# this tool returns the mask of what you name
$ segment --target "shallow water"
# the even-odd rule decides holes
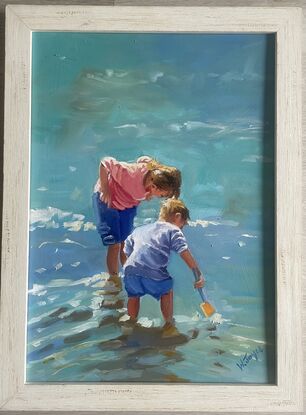
[[[273,203],[274,169],[272,107],[262,104],[272,102],[274,77],[266,57],[271,55],[270,37],[262,35],[227,36],[121,35],[33,33],[33,80],[30,245],[27,357],[27,382],[57,382],[61,381],[108,382],[232,382],[265,383],[274,381],[274,278]],[[102,300],[112,301],[112,297],[104,292],[105,268],[104,263],[105,251],[95,230],[91,205],[91,193],[97,175],[99,158],[110,154],[121,160],[132,160],[146,153],[181,169],[183,178],[182,198],[191,211],[191,222],[184,230],[191,249],[206,277],[208,294],[218,313],[213,320],[204,318],[199,307],[201,300],[192,283],[192,275],[179,257],[172,257],[169,269],[174,279],[175,317],[178,329],[187,336],[196,330],[198,336],[183,344],[149,344],[145,341],[122,341],[122,331],[118,319],[125,314],[126,297],[123,291],[113,309],[99,308]],[[151,298],[143,298],[139,321],[145,328],[163,325],[158,302]],[[138,210],[135,226],[156,220],[160,201],[144,202]]]

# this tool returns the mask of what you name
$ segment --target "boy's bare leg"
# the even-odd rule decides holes
[[[128,314],[132,320],[136,320],[138,316],[140,305],[140,297],[129,297],[128,300],[127,306]]]
[[[173,322],[173,290],[170,290],[169,293],[162,295],[160,301],[160,305],[162,314],[166,323],[168,323],[172,324]]]
[[[171,290],[170,292],[161,296],[160,304],[162,313],[165,321],[165,323],[163,327],[163,332],[162,336],[165,337],[170,337],[177,336],[180,334],[176,327],[175,328],[175,323],[173,317],[173,291]]]

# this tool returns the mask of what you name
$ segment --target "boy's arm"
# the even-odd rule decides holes
[[[187,265],[193,272],[195,276],[197,281],[194,283],[195,288],[200,288],[204,286],[205,282],[204,276],[202,274],[195,260],[191,254],[191,253],[188,249],[183,251],[180,255],[181,257]]]
[[[121,253],[121,259],[120,257],[121,261],[121,265],[123,266],[126,262],[128,257],[126,253],[123,251]]]
[[[131,254],[133,250],[133,246],[134,246],[133,240],[131,235],[129,235],[127,239],[126,239],[124,243],[124,247],[122,251],[122,255],[121,260],[123,266],[125,264],[127,259]]]

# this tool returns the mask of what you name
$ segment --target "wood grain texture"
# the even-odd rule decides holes
[[[193,32],[199,28],[203,31],[216,33],[224,31],[225,23],[224,18],[226,14],[226,32],[244,31],[249,33],[262,32],[276,32],[281,22],[287,22],[288,12],[286,8],[262,8],[248,8],[248,13],[244,13],[245,8],[229,8],[225,9],[212,7],[208,8],[200,8],[190,7],[186,8],[178,7],[173,8],[163,7],[161,12],[160,7],[137,7],[137,13],[135,7],[116,7],[115,15],[112,7],[101,8],[96,6],[78,7],[68,7],[63,6],[39,8],[34,6],[27,6],[17,5],[13,9],[25,25],[33,30],[45,30],[46,26],[50,27],[54,30],[63,30],[63,20],[65,21],[65,25],[69,30],[86,31],[99,31],[112,32],[117,31],[121,32],[130,31],[137,32],[150,31],[177,32],[178,30],[186,32]]]
[[[134,387],[110,387],[108,392],[102,393],[100,387],[88,386],[86,390],[86,400],[91,398],[93,403],[97,400],[97,395],[101,402],[101,409],[105,407],[106,401],[108,411],[103,413],[111,413],[120,409],[120,401],[124,396],[131,405],[142,403],[138,406],[140,411],[144,410],[143,405],[147,405],[142,392],[132,385]],[[39,388],[35,388],[28,392],[26,398],[24,389],[17,372],[7,371],[6,374],[8,381],[0,385],[1,390],[5,396],[16,396],[14,405],[5,405],[3,409],[10,410],[10,413],[14,413],[15,409],[27,409],[28,404],[27,400],[31,398],[36,399],[36,410],[48,410],[48,406],[43,404],[43,400],[41,395],[43,389]],[[3,261],[2,275],[7,275],[8,270],[12,270],[12,257],[16,261],[15,270],[22,273],[22,266],[27,262],[27,257],[24,252],[12,251],[16,247],[8,241],[16,240],[17,228],[16,223],[9,223],[10,218],[3,217],[3,231],[6,236],[6,244],[3,253],[4,260]],[[304,1],[238,1],[234,0],[222,1],[191,1],[188,2],[188,6],[197,6],[201,5],[210,6],[244,6],[248,5],[257,6],[271,6],[275,7],[282,6],[304,6]],[[295,241],[292,246],[288,246],[285,239],[279,247],[279,267],[284,267],[285,274],[293,272],[296,276],[298,271],[284,260],[287,255],[289,250],[298,263],[300,254],[298,240]],[[73,392],[69,391],[66,385],[62,387],[59,395],[59,387],[55,385],[49,388],[49,399],[53,395],[60,401],[62,397],[67,397],[72,403],[64,409],[74,410],[77,406],[73,405],[73,399],[80,394],[84,393],[84,390],[75,388]],[[18,173],[27,169],[27,163],[22,154],[19,155],[20,166],[20,170],[15,172],[16,174],[10,177],[5,177],[10,183],[14,183],[18,186],[22,185],[27,189],[27,183],[23,182]],[[156,2],[116,0],[115,2],[98,2],[94,3],[90,2],[91,4],[122,5],[160,5],[164,6],[166,2],[156,1]],[[299,200],[301,197],[301,183],[299,179],[299,170],[297,164],[289,171],[292,176],[297,178],[296,185],[291,190],[291,200]],[[13,286],[17,293],[13,306],[15,311],[24,301],[24,297],[21,290],[17,288],[17,282],[23,284],[21,288],[25,287],[26,281],[23,279],[15,279],[15,286]],[[28,85],[28,78],[24,76],[23,61],[16,61],[16,65],[20,65],[23,78],[22,87],[18,99],[22,100],[26,99],[26,92]],[[301,151],[301,148],[294,138],[298,136],[299,131],[294,131],[287,129],[288,137],[292,138],[293,147],[290,149],[298,155]],[[3,55],[3,13],[0,25],[0,29],[2,33],[1,39],[2,51],[0,58],[1,69],[0,70],[0,83],[2,86],[1,92],[3,93]],[[300,311],[298,308],[293,308],[287,316],[280,316],[287,319],[288,325],[295,318]],[[229,396],[235,393],[235,398],[237,401],[237,410],[239,410],[239,398],[245,394],[240,394],[228,387],[224,386],[224,392],[228,392]],[[306,64],[305,57],[305,50],[303,50],[303,101],[305,101],[305,68]],[[15,327],[10,327],[11,331],[25,324],[25,315],[19,312],[19,321]],[[23,334],[14,332],[11,337],[19,340],[21,347],[25,346]],[[8,206],[12,207],[12,202],[11,195],[6,192],[4,208],[6,212]],[[10,281],[2,280],[2,292],[8,292],[7,283],[14,280],[15,275],[11,275]],[[23,356],[21,353],[16,359],[18,371],[22,370],[23,362]],[[9,321],[10,315],[6,313],[6,309],[1,307],[2,322]],[[78,412],[84,414],[94,409],[94,406],[85,405],[78,408],[84,412]],[[159,413],[163,411],[171,412],[174,408],[164,405],[160,405],[159,411],[150,413]],[[306,304],[305,291],[306,281],[303,277],[304,308],[303,321],[305,321],[305,312]],[[170,0],[166,5],[181,6],[186,6],[186,2],[174,2]],[[149,388],[151,393],[156,394],[157,400],[159,389],[154,386]],[[280,282],[280,290],[288,286],[288,281],[285,279]],[[228,405],[224,405],[223,407],[219,407],[219,413],[223,413],[229,410]],[[303,43],[305,49],[306,41],[305,18],[304,21]],[[25,194],[20,196],[19,203],[26,203]],[[303,112],[303,129],[305,132],[306,124],[306,116]],[[303,252],[306,252],[305,235],[303,231]],[[306,188],[304,185],[303,190],[303,206],[305,206],[305,198]],[[302,229],[296,229],[297,237],[302,236]],[[259,386],[256,392],[257,396],[257,400],[261,400],[258,394],[262,392]],[[59,403],[58,407],[53,407],[53,410],[61,411],[63,408]],[[306,348],[306,343],[305,326],[303,338],[304,342],[304,351]],[[36,4],[54,4],[57,2],[45,2],[41,1]],[[13,3],[30,4],[30,2],[20,1],[14,1]],[[304,259],[303,268],[303,275],[305,276],[306,263]],[[111,395],[117,397],[118,404],[114,403],[114,399],[110,398]],[[193,409],[203,409],[203,412],[191,412],[194,413],[204,413],[204,408],[200,408],[195,405]],[[186,403],[182,400],[178,402],[178,408]],[[279,407],[279,412],[284,412],[290,408],[283,408]],[[14,119],[5,118],[7,123],[12,123]],[[304,156],[303,169],[304,174],[306,167],[305,158]],[[75,5],[80,4],[84,4],[84,2],[72,1]],[[14,344],[7,344],[7,348],[14,348]],[[0,12],[3,11],[4,4],[0,4]],[[193,396],[192,386],[191,385],[189,395]],[[305,150],[305,134],[304,132],[303,147]],[[249,393],[250,405],[252,401],[252,394]],[[289,339],[292,343],[292,348],[294,348],[294,339]],[[286,359],[290,361],[291,356],[287,354]],[[21,130],[19,138],[25,133]],[[26,147],[22,149],[26,152],[29,150]],[[61,2],[61,4],[68,4],[71,2]],[[22,120],[26,126],[27,119]],[[14,86],[8,84],[7,89]],[[289,202],[288,207],[290,210],[292,207]],[[287,180],[287,177],[282,177],[282,180]],[[16,219],[18,215],[12,212]],[[284,295],[283,301],[288,301]],[[2,302],[8,301],[2,297]],[[213,398],[218,401],[218,395]],[[295,214],[294,207],[291,214]],[[24,31],[25,41],[27,35]],[[304,225],[306,218],[304,212]],[[5,331],[2,324],[1,330]],[[289,223],[283,225],[289,227]],[[297,96],[296,100],[302,99]],[[299,283],[296,279],[297,288]],[[286,154],[286,147],[283,149]],[[299,59],[297,55],[294,59]],[[286,383],[286,378],[282,380]],[[292,379],[287,379],[288,383]],[[257,405],[253,405],[254,410]],[[125,413],[135,413],[133,411]],[[6,152],[6,158],[9,153]],[[273,392],[273,386],[270,391]],[[8,353],[9,349],[4,352]],[[298,363],[297,359],[294,364]],[[3,359],[5,355],[0,357]],[[133,398],[129,398],[132,394]],[[264,399],[264,395],[260,395]],[[296,220],[295,224],[299,223]],[[6,170],[6,163],[4,167]],[[252,410],[252,407],[248,408]]]

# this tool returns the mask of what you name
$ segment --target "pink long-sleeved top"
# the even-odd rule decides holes
[[[101,162],[108,172],[108,182],[111,195],[111,207],[120,210],[133,207],[139,205],[142,200],[145,200],[146,196],[146,191],[143,182],[144,182],[144,178],[148,171],[147,165],[152,159],[146,155],[137,159],[135,163],[118,162],[114,157],[105,157]],[[99,177],[94,189],[95,192],[102,192],[100,180]]]

